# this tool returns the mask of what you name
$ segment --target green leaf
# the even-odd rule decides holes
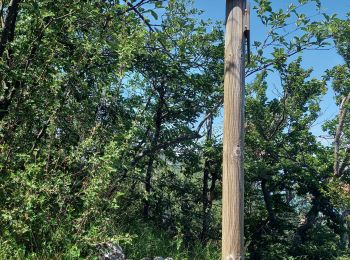
[[[45,10],[41,12],[42,17],[44,18],[56,16],[55,15],[52,11],[50,11]]]
[[[155,20],[158,20],[158,15],[155,11],[151,10],[150,11],[151,14]]]

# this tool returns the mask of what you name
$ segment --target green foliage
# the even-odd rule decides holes
[[[117,1],[48,1],[31,1],[20,1],[15,22],[3,25],[0,40],[0,259],[95,259],[98,253],[97,246],[108,241],[122,245],[128,258],[139,259],[143,257],[170,256],[176,259],[220,259],[222,134],[218,125],[221,120],[223,88],[224,48],[222,25],[201,20],[201,12],[192,7],[192,1]],[[257,16],[269,31],[264,41],[255,41],[252,61],[247,67],[246,76],[254,76],[247,86],[246,102],[245,203],[245,222],[246,254],[248,259],[344,259],[350,248],[346,240],[349,235],[348,216],[343,216],[350,204],[349,195],[345,192],[350,180],[347,144],[349,135],[349,115],[345,116],[338,159],[344,167],[341,176],[333,176],[333,166],[335,162],[333,147],[323,145],[312,132],[312,126],[320,115],[320,103],[331,80],[338,106],[349,93],[349,21],[325,14],[323,20],[316,20],[299,11],[306,7],[312,7],[320,13],[320,0],[296,1],[284,10],[275,10],[273,1],[257,0],[254,6]],[[294,56],[308,49],[319,49],[332,44],[331,38],[346,62],[326,72],[324,79],[311,78],[312,70],[302,67],[302,58]],[[271,97],[270,72],[280,76],[279,95]],[[335,136],[339,116],[324,124],[325,130]],[[7,14],[9,1],[3,1],[0,16],[4,19]]]
[[[136,225],[131,227],[132,233],[139,234],[138,236],[134,238],[132,243],[125,245],[125,252],[130,258],[139,259],[146,256],[150,257],[161,256],[171,256],[175,259],[183,259],[187,260],[194,259],[218,259],[220,250],[218,244],[209,244],[204,247],[198,242],[189,248],[184,246],[183,234],[179,231],[174,237],[170,237],[164,232],[160,232],[158,228],[149,223],[146,225],[141,222],[135,222]]]

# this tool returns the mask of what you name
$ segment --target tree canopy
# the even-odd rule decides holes
[[[95,259],[99,245],[108,242],[120,244],[129,258],[138,259],[147,256],[168,255],[178,259],[219,259],[221,242],[221,196],[222,132],[220,123],[222,114],[224,59],[224,28],[221,22],[216,23],[202,19],[202,11],[195,9],[192,0],[65,0],[1,0],[0,8],[0,258],[37,259]],[[253,10],[257,19],[269,32],[264,40],[252,42],[251,62],[247,65],[246,74],[250,79],[246,84],[245,163],[245,246],[247,259],[349,259],[350,245],[350,17],[341,18],[323,12],[321,0],[294,0],[286,10],[275,9],[271,0],[254,0]],[[302,52],[335,48],[344,61],[317,78],[312,76],[312,69],[303,65]],[[331,143],[323,142],[311,129],[322,113],[321,101],[329,88],[334,92],[338,113],[321,125]],[[272,74],[279,76],[278,94],[271,96],[268,90],[274,87],[268,78]],[[317,9],[318,16],[311,17],[302,12],[307,8]]]

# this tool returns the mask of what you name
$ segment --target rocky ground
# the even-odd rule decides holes
[[[111,243],[105,243],[97,246],[97,250],[99,251],[99,256],[98,256],[100,260],[134,260],[132,259],[128,259],[124,254],[122,249],[119,245]],[[145,257],[140,260],[172,260],[174,259],[169,257],[165,258],[159,256],[157,257]]]

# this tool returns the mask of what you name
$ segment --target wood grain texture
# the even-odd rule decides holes
[[[244,74],[244,27],[243,25],[246,0],[226,0],[226,25],[225,48],[225,66],[224,89],[224,130],[223,153],[223,200],[222,223],[222,260],[229,260],[244,259],[243,245],[244,231],[243,232],[244,216],[244,188],[243,161],[244,139]]]

